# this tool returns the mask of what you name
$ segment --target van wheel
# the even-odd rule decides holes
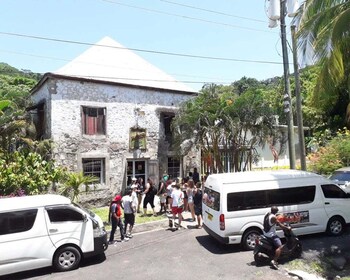
[[[328,222],[327,227],[327,233],[332,236],[337,236],[341,235],[344,231],[345,225],[343,218],[339,216],[334,216],[336,217],[332,217]]]
[[[81,260],[81,254],[79,250],[74,247],[70,246],[66,246],[68,247],[63,247],[59,249],[58,250],[55,254],[54,256],[53,263],[54,268],[58,271],[67,271],[72,270],[77,268]]]
[[[242,246],[244,250],[254,250],[256,242],[256,240],[261,234],[260,230],[256,229],[252,228],[254,229],[248,229],[244,234],[242,240]]]

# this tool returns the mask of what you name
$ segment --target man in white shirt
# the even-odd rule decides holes
[[[173,223],[173,227],[175,224],[175,220],[177,214],[179,223],[178,224],[178,228],[181,228],[181,224],[183,217],[182,218],[183,204],[183,198],[184,194],[183,193],[180,189],[180,184],[173,181],[172,186],[176,187],[172,190],[171,196],[172,202],[172,207]]]
[[[129,189],[126,191],[126,195],[122,197],[122,207],[124,210],[124,219],[125,223],[124,228],[124,233],[126,237],[131,238],[132,238],[132,234],[131,233],[135,222],[135,218],[136,206],[133,201],[132,196],[132,191],[133,190]],[[129,226],[129,230],[127,230],[128,224]]]

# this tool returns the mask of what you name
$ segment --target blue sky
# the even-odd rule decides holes
[[[268,28],[268,20],[265,10],[265,1],[257,0],[136,0],[2,0],[0,11],[0,62],[5,62],[19,69],[26,69],[40,73],[55,71],[90,47],[83,44],[69,43],[29,38],[32,36],[93,44],[107,35],[127,48],[190,55],[187,57],[162,55],[158,53],[135,52],[139,55],[179,81],[187,82],[190,87],[199,90],[205,81],[220,84],[229,84],[245,76],[259,79],[259,80],[283,75],[282,56],[279,27],[272,29]],[[272,63],[242,62],[234,60],[263,61]],[[194,58],[189,56],[205,56],[213,59]],[[287,26],[288,39],[290,42],[290,25]],[[221,60],[215,58],[225,58],[230,60]],[[289,61],[293,59],[290,54]]]

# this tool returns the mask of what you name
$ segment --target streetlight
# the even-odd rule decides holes
[[[292,108],[291,99],[290,85],[289,74],[290,76],[289,68],[288,53],[287,49],[286,28],[285,17],[287,13],[287,0],[268,0],[269,2],[268,14],[269,20],[269,27],[272,28],[277,26],[277,20],[280,20],[281,33],[282,53],[283,57],[284,79],[284,93],[283,97],[284,111],[287,115],[288,139],[289,157],[291,170],[296,168],[295,163],[294,129]],[[298,4],[298,0],[288,0],[289,14],[291,16],[293,16],[297,9]]]

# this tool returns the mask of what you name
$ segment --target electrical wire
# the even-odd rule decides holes
[[[159,0],[159,1],[175,5],[189,8],[203,11],[216,14],[242,19],[247,20],[263,23],[266,23],[266,21],[252,18],[244,17],[235,15],[222,12],[206,9],[194,6],[183,4],[176,2],[165,0]]]
[[[146,11],[165,15],[176,17],[203,22],[213,24],[229,27],[233,28],[246,30],[253,31],[269,33],[274,33],[274,32],[267,30],[258,29],[246,27],[235,25],[219,22],[202,19],[188,16],[171,13],[142,7],[126,4],[115,1],[109,0],[101,0],[101,1],[117,5],[138,9]]]
[[[129,48],[105,45],[89,43],[86,42],[67,40],[45,37],[30,35],[16,33],[4,32],[0,31],[0,35],[4,35],[21,37],[41,40],[52,41],[56,42],[83,45],[103,47],[117,49],[132,50],[132,51],[149,53],[165,55],[173,56],[190,58],[199,59],[216,60],[225,61],[244,62],[248,63],[271,64],[275,64],[279,65],[284,63],[281,62],[270,61],[258,60],[252,60],[244,59],[230,58],[220,57],[204,56],[194,55],[181,53],[165,52],[161,51],[149,50],[134,48]]]
[[[3,50],[0,49],[0,52],[19,55],[28,56],[32,57],[48,59],[62,61],[69,62],[72,60],[53,57],[39,55],[36,55],[25,53],[11,51]],[[191,75],[173,73],[169,73],[169,75],[174,76],[179,76],[197,78],[213,80],[220,80],[222,84],[224,82],[222,81],[229,82],[233,82],[230,80],[226,79],[222,79],[214,77],[201,76]],[[103,64],[80,61],[79,62],[79,63],[91,65],[101,66],[110,67],[114,69],[126,69],[140,72],[140,70],[135,68],[125,67],[105,65]],[[43,73],[38,73],[41,74],[45,74]]]

